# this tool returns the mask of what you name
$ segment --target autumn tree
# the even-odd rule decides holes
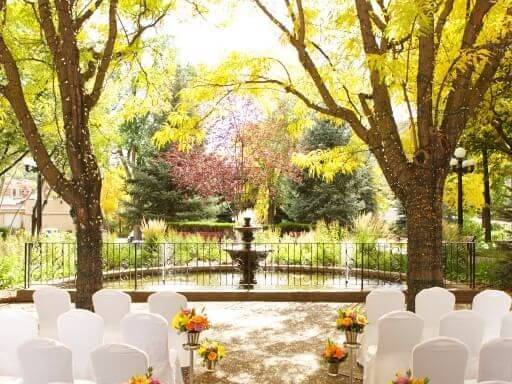
[[[6,98],[15,114],[31,153],[46,181],[72,208],[76,218],[77,256],[76,305],[81,308],[92,308],[91,295],[102,286],[101,230],[102,226],[102,213],[100,203],[102,180],[97,160],[91,142],[91,119],[98,107],[107,79],[111,75],[113,66],[119,68],[125,63],[141,64],[138,54],[144,46],[142,39],[144,32],[156,26],[174,6],[174,1],[132,2],[120,2],[116,0],[77,1],[59,0],[38,0],[34,1],[0,0],[0,94]],[[60,168],[50,154],[46,138],[42,133],[42,122],[39,118],[38,95],[46,92],[54,96],[56,108],[52,135],[63,134],[66,151],[66,164]]]
[[[203,85],[224,90],[252,89],[258,91],[263,88],[284,92],[297,98],[308,108],[340,122],[345,121],[375,157],[392,191],[404,206],[407,217],[408,255],[408,307],[413,309],[415,294],[424,288],[443,284],[442,225],[442,199],[445,180],[449,171],[449,161],[461,134],[489,87],[512,39],[512,6],[509,0],[476,0],[472,2],[442,1],[363,0],[323,2],[300,0],[267,1],[251,0],[281,35],[296,56],[299,69],[282,58],[252,57],[241,54],[233,55],[215,70],[203,75]],[[401,141],[400,128],[402,120],[411,126],[414,149],[412,156],[408,156]]]

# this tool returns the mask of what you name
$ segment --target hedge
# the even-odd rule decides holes
[[[198,232],[218,232],[222,233],[231,232],[235,225],[234,223],[218,222],[169,222],[168,224],[169,228],[173,229],[179,232],[189,232],[193,233]],[[279,229],[282,233],[297,232],[306,232],[313,228],[312,225],[304,223],[284,222],[270,226],[269,227]],[[269,229],[268,224],[263,229]]]

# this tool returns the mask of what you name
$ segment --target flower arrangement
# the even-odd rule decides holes
[[[128,384],[161,384],[159,380],[155,378],[152,377],[153,373],[153,368],[149,367],[145,375],[138,375],[131,377]]]
[[[210,325],[207,316],[202,309],[201,314],[197,314],[195,309],[194,308],[190,309],[182,309],[173,317],[172,322],[172,327],[180,333],[185,332],[201,332],[205,330],[210,328]]]
[[[396,378],[389,383],[391,384],[428,384],[430,379],[426,378],[417,378],[412,376],[412,373],[409,369],[404,376],[399,373],[396,374]]]
[[[337,364],[343,362],[348,356],[346,351],[335,343],[332,340],[328,339],[326,347],[322,354],[323,359],[328,363],[335,363]]]
[[[336,325],[337,329],[345,331],[350,331],[358,333],[362,332],[364,328],[368,323],[367,317],[361,313],[360,307],[355,307],[351,308],[340,308],[337,312],[338,316],[336,320]]]
[[[217,362],[222,359],[226,356],[226,351],[225,346],[218,342],[213,340],[205,339],[201,344],[198,350],[198,355],[202,358],[204,362],[213,361]]]

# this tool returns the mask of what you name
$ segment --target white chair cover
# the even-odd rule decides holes
[[[21,376],[21,372],[17,356],[18,347],[29,340],[37,337],[38,331],[37,319],[32,315],[25,311],[17,309],[8,309],[0,311],[0,377],[3,376]]]
[[[467,346],[459,340],[446,337],[435,337],[437,338],[425,341],[415,347],[412,354],[413,361],[412,366],[413,375],[417,377],[428,377],[431,384],[464,384],[464,379],[469,352]]]
[[[93,299],[94,312],[103,318],[104,322],[105,332],[104,338],[106,343],[117,343],[121,341],[120,324],[123,317],[130,312],[131,304],[131,296],[123,292],[111,289],[102,289],[93,294],[92,301]]]
[[[411,366],[411,355],[413,348],[421,341],[424,321],[417,315],[411,312],[405,311],[395,311],[381,317],[378,321],[378,337],[377,348],[375,353],[368,362],[364,372],[365,377],[362,381],[366,384],[388,384],[397,371],[405,373]]]
[[[79,309],[75,309],[62,314],[58,319],[58,332],[60,341],[72,350],[73,371],[75,379],[90,380],[93,378],[92,366],[90,358],[91,352],[103,344],[103,338],[104,330],[103,319],[98,315],[86,310]]]
[[[439,323],[442,316],[454,310],[455,308],[455,295],[446,289],[439,287],[435,287],[421,290],[415,298],[415,312],[424,319],[425,325],[423,335],[423,340],[425,340],[439,336]]]
[[[183,344],[186,343],[186,334],[178,334],[178,332],[172,328],[171,324],[173,316],[182,309],[187,307],[187,298],[183,295],[170,291],[163,291],[151,294],[148,299],[149,312],[163,316],[168,321],[169,344],[169,348],[176,350],[182,367],[190,365],[189,353],[183,349]]]
[[[505,338],[512,338],[512,312],[508,312],[502,319],[501,324],[501,328],[500,337]]]
[[[176,351],[173,351],[173,362],[171,366],[171,356],[168,347],[168,325],[166,320],[160,315],[148,313],[133,313],[125,316],[121,322],[121,331],[123,342],[134,346],[146,352],[149,358],[149,364],[154,370],[154,376],[164,384],[182,384],[181,369]]]
[[[18,356],[21,368],[21,375],[23,380],[23,384],[46,384],[54,382],[73,383],[72,358],[71,350],[62,344],[55,340],[47,338],[38,338],[27,341],[18,348]]]
[[[472,309],[483,317],[486,322],[486,326],[484,336],[484,341],[499,337],[500,333],[502,318],[511,310],[512,298],[507,293],[497,290],[484,290],[475,296],[473,300]]]
[[[370,351],[370,348],[374,350],[377,343],[377,323],[381,316],[394,311],[405,309],[405,296],[399,289],[383,288],[378,288],[373,290],[367,295],[365,304],[368,320],[368,325],[366,326],[361,338],[361,346],[358,357],[358,361],[364,368],[373,351]]]
[[[478,368],[478,357],[480,349],[482,345],[485,327],[485,320],[477,313],[471,310],[458,310],[445,315],[440,319],[440,336],[450,337],[458,340],[462,342],[468,347],[469,353],[466,374],[466,379],[476,379]]]
[[[478,384],[512,384],[512,382],[500,381],[487,381],[483,382],[479,382]]]
[[[126,384],[132,376],[145,374],[149,365],[149,360],[146,353],[132,346],[123,344],[107,344],[98,348],[91,353],[91,357],[95,380],[97,384]]]
[[[57,325],[57,318],[62,314],[70,310],[71,308],[71,299],[69,293],[62,289],[55,287],[43,287],[33,292],[33,300],[38,314],[39,322],[39,335],[42,337],[46,337],[56,339],[58,338]]]
[[[483,345],[480,352],[479,361],[478,382],[495,380],[512,381],[512,339],[494,339]]]

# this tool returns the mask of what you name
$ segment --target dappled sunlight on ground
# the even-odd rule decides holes
[[[288,384],[311,383],[348,383],[348,378],[340,377],[333,378],[327,375],[326,366],[319,358],[328,337],[342,343],[342,334],[335,330],[334,321],[338,304],[316,303],[275,303],[246,302],[242,303],[207,303],[206,307],[214,328],[205,333],[205,336],[214,338],[226,344],[228,348],[228,357],[220,363],[216,373],[206,373],[202,367],[197,367],[195,383],[223,383],[227,384],[278,383]],[[348,373],[348,361],[341,368]],[[359,377],[358,371],[355,377]]]

